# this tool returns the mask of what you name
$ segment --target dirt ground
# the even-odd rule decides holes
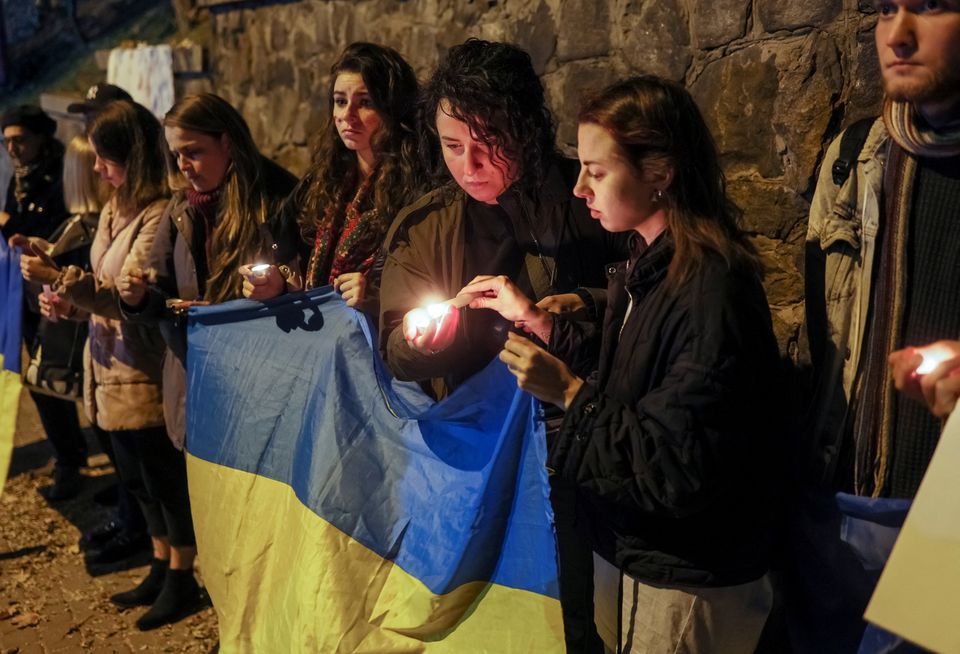
[[[98,506],[92,498],[95,492],[115,482],[114,472],[105,454],[99,453],[94,439],[90,439],[90,467],[82,470],[87,479],[82,494],[71,500],[50,505],[37,490],[51,483],[50,451],[31,400],[23,393],[10,475],[0,497],[0,654],[43,654],[61,652],[125,653],[130,652],[210,652],[217,642],[217,625],[214,610],[208,609],[177,623],[149,632],[140,632],[133,623],[146,609],[121,610],[109,601],[109,595],[133,587],[146,573],[150,557],[148,552],[121,563],[87,567],[77,543],[81,533],[110,518],[114,508]]]

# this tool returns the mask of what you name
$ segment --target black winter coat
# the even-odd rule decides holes
[[[40,164],[21,180],[21,186],[25,195],[20,201],[16,196],[16,179],[10,179],[4,209],[9,215],[9,220],[0,230],[5,240],[15,234],[40,237],[50,241],[54,233],[69,216],[64,200],[64,192],[62,176],[63,162],[63,147],[59,141],[53,141]]]
[[[725,586],[749,582],[765,574],[772,538],[772,504],[777,495],[779,441],[783,437],[775,407],[778,355],[768,306],[760,280],[751,272],[730,270],[720,256],[708,255],[693,278],[672,290],[665,279],[674,251],[671,238],[664,234],[630,266],[627,262],[609,267],[608,305],[603,327],[598,371],[584,384],[567,411],[560,431],[549,445],[548,465],[579,488],[578,519],[591,533],[595,550],[612,564],[642,581],[672,585]],[[568,361],[589,352],[578,324],[557,320],[549,348]],[[630,297],[633,305],[624,324]]]

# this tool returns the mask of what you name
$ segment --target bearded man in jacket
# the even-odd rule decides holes
[[[828,149],[811,209],[807,238],[807,323],[817,389],[802,447],[805,491],[792,543],[799,592],[793,630],[795,651],[856,651],[866,628],[861,617],[890,547],[866,553],[840,538],[855,524],[876,534],[900,522],[922,479],[940,436],[941,424],[921,403],[895,392],[886,358],[895,350],[957,336],[960,325],[960,269],[956,265],[960,228],[955,209],[960,199],[960,2],[918,3],[907,0],[877,0],[878,21],[875,35],[885,94],[882,115],[871,127],[858,153],[849,162],[842,160],[842,135]]]

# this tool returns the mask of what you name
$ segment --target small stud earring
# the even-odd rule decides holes
[[[651,199],[654,203],[662,201],[664,195],[663,190],[658,188],[654,192]]]

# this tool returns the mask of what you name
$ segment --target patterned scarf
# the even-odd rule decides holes
[[[960,121],[956,121],[943,128],[935,129],[929,125],[919,112],[908,102],[893,101],[887,98],[883,107],[883,117],[886,128],[893,139],[901,148],[916,156],[936,158],[944,158],[960,155]]]
[[[895,143],[891,147],[883,178],[883,219],[878,237],[878,257],[871,307],[871,314],[861,372],[858,379],[853,434],[856,453],[854,472],[855,491],[857,495],[879,497],[885,486],[890,458],[895,388],[887,366],[887,354],[897,348],[900,340],[906,296],[906,260],[908,225],[918,160]]]
[[[853,433],[856,455],[854,474],[855,491],[858,495],[878,497],[884,492],[889,469],[895,402],[893,381],[888,371],[887,354],[900,347],[907,288],[907,234],[919,157],[943,158],[960,155],[960,126],[956,122],[944,129],[933,129],[910,103],[895,101],[887,98],[883,108],[884,123],[893,141],[885,167],[883,183],[883,218],[877,244],[878,257],[869,324],[861,373],[857,381]]]
[[[366,274],[371,269],[384,236],[384,228],[375,207],[361,213],[361,209],[369,198],[376,172],[369,175],[359,186],[352,200],[345,207],[342,196],[328,207],[317,231],[313,250],[307,267],[306,288],[310,289],[332,283],[340,274],[348,272],[360,272]]]
[[[28,165],[16,165],[14,171],[14,196],[18,206],[18,209],[22,209],[22,205],[29,195],[31,190],[31,182],[30,177],[33,172],[39,169],[40,165],[35,163]]]

